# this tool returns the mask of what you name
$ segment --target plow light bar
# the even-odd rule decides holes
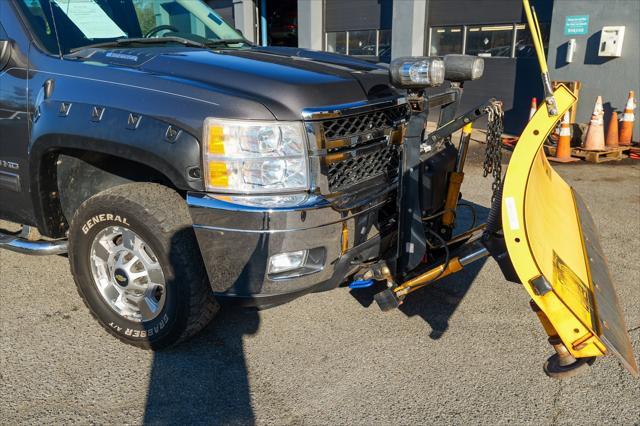
[[[451,54],[444,56],[445,75],[445,79],[452,82],[460,82],[476,80],[482,77],[484,70],[484,59],[475,56],[455,54]]]
[[[443,59],[432,57],[404,57],[393,60],[390,65],[389,71],[392,84],[396,87],[405,89],[414,88],[436,87],[443,83],[445,78],[445,65]]]

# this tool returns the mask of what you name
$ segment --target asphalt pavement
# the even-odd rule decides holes
[[[543,361],[553,352],[539,323],[529,308],[527,293],[518,285],[505,282],[492,259],[413,296],[398,310],[384,314],[372,303],[369,292],[355,293],[346,288],[306,296],[291,303],[263,312],[226,307],[206,330],[190,342],[172,350],[154,353],[127,346],[108,335],[90,316],[76,292],[65,256],[36,258],[0,250],[0,424],[308,424],[312,425],[443,424],[640,424],[640,380],[633,379],[612,356],[598,359],[588,375],[561,381],[550,379],[542,371]],[[626,316],[637,360],[640,350],[640,164],[628,160],[624,164],[606,165],[574,164],[556,168],[583,195],[594,216]],[[471,156],[463,189],[464,199],[477,204],[481,215],[486,215],[491,183],[482,177],[476,154]]]

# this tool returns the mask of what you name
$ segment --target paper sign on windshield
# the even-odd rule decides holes
[[[54,0],[57,5],[88,39],[101,39],[127,37],[126,33],[114,22],[94,0]]]

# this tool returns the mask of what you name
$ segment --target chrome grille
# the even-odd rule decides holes
[[[404,104],[395,107],[374,111],[369,113],[350,116],[323,121],[322,126],[326,140],[348,137],[379,129],[391,127],[399,120],[407,117],[410,111],[408,104]]]

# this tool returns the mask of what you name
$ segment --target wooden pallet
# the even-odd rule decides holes
[[[624,147],[608,148],[602,151],[593,151],[587,150],[577,147],[571,147],[571,157],[580,158],[588,162],[595,163],[601,163],[609,161],[619,161],[629,156],[625,155],[631,148],[629,145]],[[549,156],[555,156],[556,152],[556,146],[545,146],[546,152]]]

